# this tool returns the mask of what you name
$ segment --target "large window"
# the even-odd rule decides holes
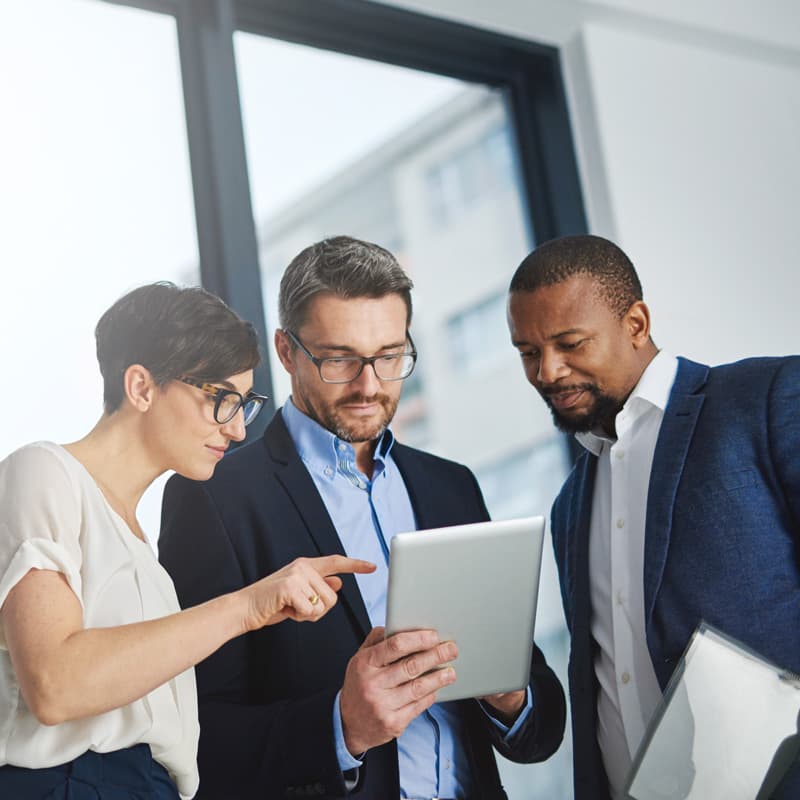
[[[0,14],[0,176],[0,255],[4,276],[0,315],[7,379],[32,388],[24,404],[4,402],[3,454],[33,438],[67,441],[85,433],[101,413],[100,379],[94,361],[92,331],[99,314],[127,288],[159,278],[206,285],[254,323],[270,353],[279,278],[289,260],[306,245],[327,235],[345,233],[375,241],[396,253],[415,281],[413,334],[421,357],[393,425],[400,439],[466,463],[477,472],[495,517],[545,512],[567,466],[563,439],[554,434],[548,413],[526,384],[504,327],[504,296],[511,272],[536,241],[585,229],[557,51],[360,0],[29,0],[5,5]],[[557,758],[533,767],[500,764],[511,800],[570,797],[568,742]],[[551,564],[542,587],[537,639],[565,683],[566,633]],[[256,374],[258,388],[285,402],[289,383],[277,362]],[[158,528],[159,483],[142,507],[142,522],[152,536]],[[258,436],[270,416],[264,413],[248,434]]]

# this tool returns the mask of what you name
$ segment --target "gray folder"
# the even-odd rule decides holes
[[[703,622],[693,636],[657,710],[634,760],[623,797],[630,800],[765,800],[770,797],[791,765],[800,756],[800,678],[768,662],[740,643]]]

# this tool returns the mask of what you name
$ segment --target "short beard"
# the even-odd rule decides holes
[[[368,397],[358,393],[354,393],[339,400],[331,406],[324,406],[319,409],[315,408],[309,397],[301,395],[308,416],[343,441],[354,443],[377,440],[383,435],[394,416],[399,401],[383,394],[378,394]],[[378,402],[384,411],[383,421],[373,428],[364,430],[356,430],[343,419],[339,411],[341,406],[357,403],[371,403]]]
[[[569,434],[588,432],[592,431],[599,427],[611,428],[614,419],[621,409],[623,404],[618,399],[603,393],[593,384],[585,383],[566,387],[560,387],[556,390],[545,391],[540,392],[551,412],[556,427],[563,432]],[[572,390],[580,390],[590,393],[594,399],[594,404],[585,414],[572,418],[563,416],[553,405],[548,395]]]

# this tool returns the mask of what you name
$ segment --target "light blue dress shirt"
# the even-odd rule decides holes
[[[282,409],[283,418],[297,450],[318,489],[347,555],[371,561],[377,565],[375,573],[355,577],[373,628],[385,624],[389,544],[395,534],[416,529],[416,520],[404,481],[391,455],[394,437],[388,429],[376,447],[372,479],[357,470],[353,445],[340,439],[301,412],[289,400]],[[463,723],[458,703],[437,703],[412,721],[397,741],[401,794],[403,798],[468,797],[471,784],[468,761],[464,747]],[[363,763],[351,755],[345,746],[338,694],[333,708],[337,755],[342,771],[357,770]],[[510,730],[492,717],[487,717],[510,739],[518,731],[533,707],[529,690],[527,706]]]

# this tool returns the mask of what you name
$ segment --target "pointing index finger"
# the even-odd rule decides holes
[[[359,559],[351,558],[339,554],[316,558],[311,560],[311,565],[320,575],[325,576],[346,573],[350,573],[367,574],[375,571],[376,565],[371,562]]]

